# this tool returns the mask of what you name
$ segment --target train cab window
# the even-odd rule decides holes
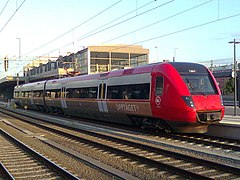
[[[163,93],[163,83],[164,85],[163,81],[163,77],[157,77],[156,80],[156,90],[155,95],[157,96],[161,96]]]

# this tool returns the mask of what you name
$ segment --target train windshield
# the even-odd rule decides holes
[[[183,79],[187,86],[191,94],[194,95],[200,94],[205,95],[218,94],[215,86],[212,79],[209,74],[181,74],[182,79]]]
[[[173,66],[179,73],[186,84],[191,94],[194,95],[200,94],[205,95],[218,94],[218,92],[213,80],[206,67],[202,65],[193,63],[182,63],[174,62],[176,63],[171,63]]]

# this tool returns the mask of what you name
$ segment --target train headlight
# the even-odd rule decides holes
[[[223,98],[222,95],[220,95],[221,105],[224,106]]]
[[[195,106],[191,96],[182,96],[182,98],[187,105],[192,108],[195,108]]]

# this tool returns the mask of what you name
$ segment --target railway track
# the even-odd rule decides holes
[[[57,165],[46,158],[40,154],[30,148],[0,128],[0,146],[1,144],[0,152],[1,170],[3,178],[12,179],[78,179],[78,178]]]
[[[85,144],[109,151],[109,152],[129,158],[133,161],[136,161],[145,164],[150,167],[155,168],[161,171],[171,172],[171,173],[175,174],[192,179],[205,178],[216,179],[224,177],[224,179],[232,179],[240,177],[240,173],[238,168],[232,167],[193,157],[185,155],[170,151],[164,150],[146,145],[139,143],[134,142],[127,140],[120,139],[116,137],[109,137],[109,136],[87,131],[81,132],[91,137],[78,136],[54,129],[55,128],[43,127],[53,132],[65,136],[73,140],[76,140]]]
[[[200,134],[202,135],[197,134],[191,135],[173,134],[165,134],[161,137],[169,138],[172,140],[178,140],[201,145],[208,146],[212,147],[217,148],[228,150],[237,151],[235,152],[240,152],[240,142],[239,140],[235,140],[218,137],[216,137]]]
[[[133,131],[143,135],[149,136],[149,134],[153,136],[157,137],[157,139],[168,140],[173,141],[178,140],[184,142],[182,143],[198,144],[196,145],[206,146],[207,148],[212,147],[216,148],[217,149],[224,149],[226,150],[240,152],[240,140],[231,139],[220,137],[215,137],[207,135],[201,134],[178,134],[170,133],[172,134],[161,132],[156,132],[145,130],[143,131],[139,129],[135,128],[129,128],[129,131]]]
[[[74,140],[82,144],[80,146],[86,145],[91,146],[94,148],[103,149],[109,153],[113,153],[124,158],[128,158],[137,163],[142,164],[158,171],[163,174],[170,173],[170,178],[180,178],[182,177],[192,179],[234,179],[240,177],[240,173],[239,168],[228,166],[194,157],[181,154],[174,152],[161,149],[151,146],[116,137],[110,137],[109,135],[105,135],[90,131],[83,130],[79,130],[82,134],[76,133],[68,133],[64,130],[60,130],[49,125],[45,124],[36,123],[34,124],[38,126],[47,130],[52,133],[55,133],[59,135],[67,138],[71,141]]]

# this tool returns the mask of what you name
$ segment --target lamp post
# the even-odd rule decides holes
[[[174,52],[173,61],[174,63],[176,59],[176,50],[179,48],[174,48]]]
[[[228,42],[232,44],[233,42],[234,47],[233,45],[234,49],[234,58],[233,56],[234,63],[233,61],[234,68],[233,72],[234,78],[234,116],[237,116],[237,77],[236,64],[237,66],[236,59],[236,44],[240,44],[240,41],[236,41],[236,39],[233,40],[235,41],[232,41]]]
[[[20,61],[21,53],[21,38],[15,38],[19,40],[19,59]]]
[[[157,53],[157,63],[158,61],[158,46],[155,46]]]
[[[19,55],[18,59],[20,62],[21,56],[21,38],[15,38],[19,40]],[[17,86],[19,86],[19,73],[17,73]],[[16,64],[16,63],[15,62],[15,64]]]

